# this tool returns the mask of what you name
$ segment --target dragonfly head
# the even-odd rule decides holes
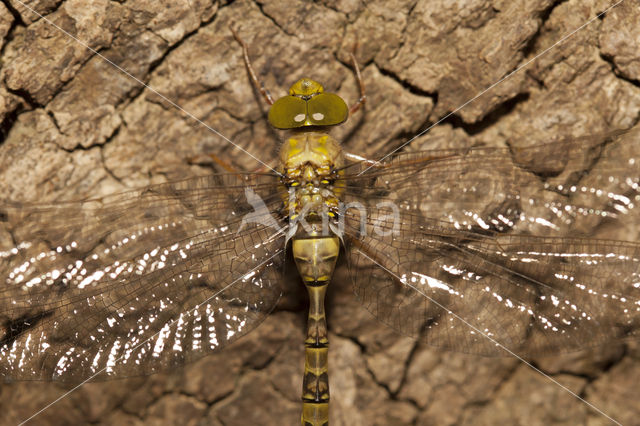
[[[279,129],[293,129],[314,126],[330,126],[340,124],[348,118],[349,110],[344,100],[334,93],[325,93],[322,85],[312,79],[302,78],[291,86],[288,95],[277,100],[270,108],[268,118],[271,125]]]

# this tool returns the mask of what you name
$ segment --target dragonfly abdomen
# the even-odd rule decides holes
[[[327,288],[333,273],[340,248],[339,238],[335,236],[323,236],[310,234],[303,238],[294,238],[292,245],[293,256],[300,275],[308,291],[310,303],[308,317],[307,336],[305,340],[305,366],[302,397],[303,403],[302,424],[310,426],[324,426],[328,424],[329,404],[328,362],[328,339],[324,301]]]

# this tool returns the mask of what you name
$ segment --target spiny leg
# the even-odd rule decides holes
[[[265,100],[269,105],[273,105],[274,101],[268,90],[264,87],[263,83],[259,80],[251,62],[248,52],[248,45],[240,37],[231,24],[229,28],[235,38],[241,46],[243,52],[243,56],[245,64],[252,82],[256,89],[261,93]],[[188,159],[189,164],[195,164],[202,165],[205,157],[222,168],[225,171],[231,173],[240,173],[242,172],[226,161],[222,159],[217,155],[212,153],[207,153],[200,156],[196,156]],[[259,173],[266,172],[268,168],[264,165],[253,171],[255,173]]]
[[[274,101],[269,91],[265,88],[263,83],[258,77],[253,67],[248,51],[248,45],[240,37],[231,24],[229,27],[235,39],[242,46],[244,61],[251,79],[253,85],[261,94],[269,105],[273,105]],[[352,115],[360,109],[365,104],[366,100],[365,84],[364,83],[355,54],[358,45],[357,40],[350,55],[353,65],[354,70],[359,87],[360,93],[359,99],[349,108],[349,115]]]
[[[233,27],[233,24],[229,26],[229,27],[234,37],[242,47],[243,53],[244,61],[252,82],[254,86],[261,94],[269,105],[273,105],[274,101],[271,95],[268,90],[264,87],[263,83],[259,80],[251,62],[248,51],[248,46],[240,37]]]
[[[350,117],[356,112],[365,104],[366,100],[365,86],[361,74],[355,54],[357,50],[358,44],[356,39],[353,50],[350,54],[352,61],[354,70],[356,75],[356,79],[358,83],[360,91],[360,96],[358,100],[350,107],[349,112]]]

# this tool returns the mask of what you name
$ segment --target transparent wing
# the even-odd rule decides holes
[[[640,193],[637,166],[640,156],[637,134],[619,133],[602,138],[561,141],[555,145],[514,150],[486,149],[402,154],[359,175],[369,166],[360,164],[347,174],[347,202],[363,205],[366,215],[352,208],[346,215],[347,252],[357,298],[381,321],[403,333],[423,339],[430,344],[464,352],[487,354],[504,354],[498,343],[519,354],[539,354],[572,350],[605,342],[609,339],[637,335],[640,324],[640,243],[586,238],[587,230],[598,226],[606,230],[625,226],[626,220],[637,218]]]
[[[278,210],[281,203],[277,190],[277,177],[268,175],[214,175],[153,186],[139,190],[83,202],[54,205],[2,205],[0,216],[13,238],[12,246],[0,253],[0,322],[0,373],[6,379],[25,379],[79,381],[84,379],[148,374],[190,361],[227,344],[254,328],[275,305],[281,293],[279,278],[283,256],[285,224]]]
[[[472,148],[461,150],[441,150],[399,154],[376,166],[359,163],[346,168],[344,178],[347,190],[347,202],[373,198],[374,205],[384,199],[394,203],[400,210],[415,212],[427,218],[445,221],[459,229],[483,233],[500,232],[516,232],[522,234],[564,236],[570,233],[574,236],[589,236],[595,226],[611,223],[617,225],[639,214],[636,209],[639,177],[637,172],[640,153],[640,130],[615,132],[607,135],[559,141],[527,148]]]

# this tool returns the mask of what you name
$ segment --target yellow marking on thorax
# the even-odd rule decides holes
[[[332,165],[335,169],[343,166],[343,162],[342,149],[337,141],[327,134],[318,132],[303,132],[290,137],[284,142],[280,156],[281,163],[284,169],[297,169],[305,164],[309,164],[318,168],[317,172],[321,175],[325,168],[328,173]]]
[[[344,165],[342,150],[338,142],[326,133],[312,131],[308,132],[295,133],[284,142],[280,154],[281,165],[279,171],[285,176],[289,186],[293,193],[283,191],[282,195],[285,208],[291,211],[289,219],[295,219],[298,213],[310,203],[314,206],[309,214],[318,214],[323,208],[327,208],[329,217],[335,217],[339,207],[339,200],[344,190],[344,183],[341,179],[337,179],[341,173],[335,171]]]

